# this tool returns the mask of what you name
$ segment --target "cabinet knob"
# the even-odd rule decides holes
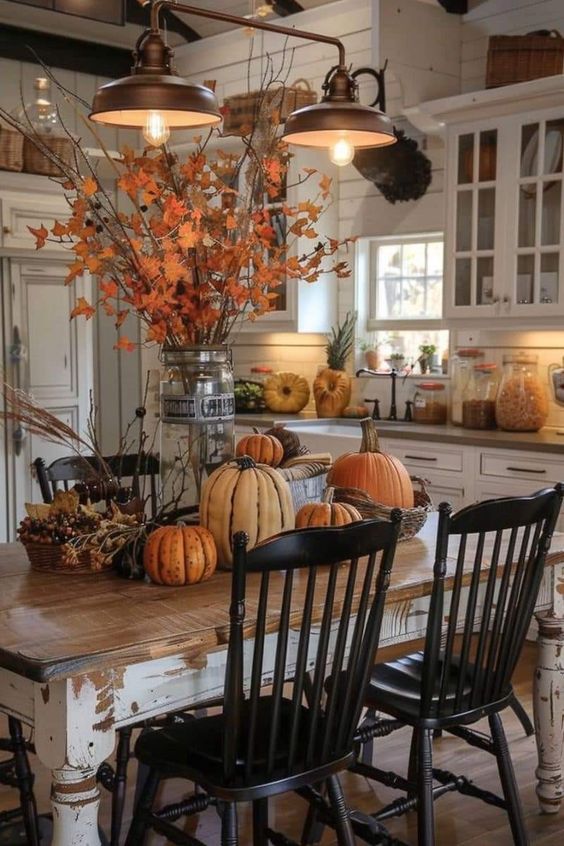
[[[500,298],[498,295],[494,295],[492,298],[492,302],[493,304],[497,304],[500,302]]]
[[[5,224],[2,228],[3,234],[7,234],[6,235],[11,233],[10,227],[6,225]]]
[[[504,295],[502,301],[504,304],[508,304],[510,303],[510,299],[509,295]]]

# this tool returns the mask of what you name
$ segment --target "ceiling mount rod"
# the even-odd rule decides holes
[[[158,0],[152,5],[150,22],[151,30],[155,33],[160,33],[159,20],[160,9],[169,9],[174,11],[229,23],[233,23],[237,26],[246,27],[250,25],[248,19],[213,10],[207,10],[168,0]],[[345,69],[345,51],[344,46],[340,40],[336,38],[306,31],[266,23],[260,20],[253,19],[251,26],[255,29],[259,29],[293,37],[330,44],[336,47],[339,52],[339,69]]]

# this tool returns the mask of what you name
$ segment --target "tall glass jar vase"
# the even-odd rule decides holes
[[[195,346],[180,348],[163,348],[161,355],[164,371],[160,385],[160,411],[161,425],[160,458],[162,503],[169,508],[176,509],[198,504],[202,482],[220,464],[234,456],[234,388],[231,351],[227,346]]]

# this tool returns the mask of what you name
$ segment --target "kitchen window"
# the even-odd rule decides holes
[[[370,277],[369,291],[368,330],[382,329],[384,324],[389,328],[405,328],[407,322],[429,328],[433,322],[435,329],[442,316],[443,284],[443,237],[441,233],[370,239],[369,273]]]

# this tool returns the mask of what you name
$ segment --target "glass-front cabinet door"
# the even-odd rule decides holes
[[[563,177],[564,111],[559,114],[549,113],[541,119],[523,119],[515,127],[514,139],[518,146],[513,185],[515,202],[510,205],[514,216],[512,229],[514,236],[512,247],[507,258],[510,312],[514,316],[552,314],[556,311],[564,312],[564,296],[561,289],[563,274],[564,239],[563,216]]]
[[[498,129],[492,127],[456,132],[449,140],[450,161],[449,166],[451,187],[447,212],[447,263],[451,284],[446,286],[449,293],[445,311],[452,316],[467,316],[493,313],[500,297],[496,282],[498,258],[497,248],[499,237],[496,208],[498,202],[499,158]]]

